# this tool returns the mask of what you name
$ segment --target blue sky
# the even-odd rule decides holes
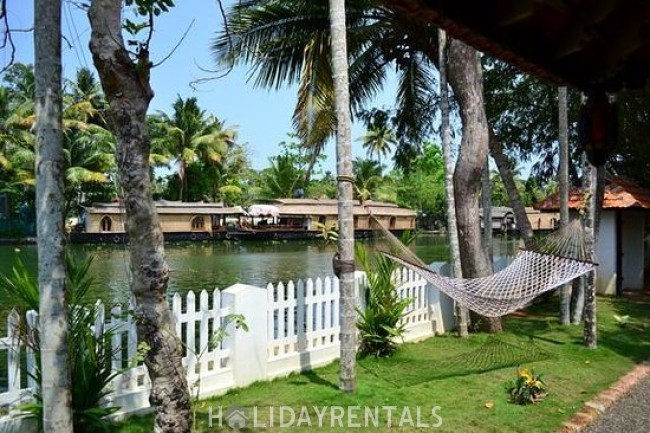
[[[191,81],[212,76],[200,69],[215,69],[209,47],[217,32],[222,28],[223,22],[215,0],[176,0],[177,5],[170,12],[161,16],[157,21],[151,49],[151,58],[155,64],[169,54],[193,21],[191,29],[183,42],[168,60],[152,71],[152,86],[156,94],[151,104],[151,110],[171,111],[171,106],[178,94],[183,97],[196,96],[202,107],[238,130],[240,143],[246,143],[253,166],[258,169],[268,166],[268,157],[279,152],[278,143],[287,140],[287,133],[292,132],[291,117],[295,101],[295,86],[278,90],[257,89],[246,82],[247,70],[238,67],[225,77],[213,80],[201,85],[194,91],[190,86]],[[63,19],[63,32],[71,47],[64,41],[63,50],[64,77],[73,77],[77,67],[86,66],[94,70],[88,47],[89,25],[85,14],[72,4],[64,0]],[[8,15],[11,27],[15,29],[31,28],[33,21],[33,2],[29,0],[7,0]],[[33,63],[33,33],[14,33],[17,51],[16,62]],[[388,88],[377,99],[373,105],[379,107],[389,107],[394,97],[394,83],[389,83]],[[353,125],[353,152],[355,156],[363,156],[364,152],[356,138],[364,134],[363,125]],[[331,142],[325,149],[327,160],[323,165],[323,169],[335,172],[335,148]],[[3,63],[8,61],[9,55],[6,49],[0,56]],[[224,0],[225,6],[231,4],[235,0]]]

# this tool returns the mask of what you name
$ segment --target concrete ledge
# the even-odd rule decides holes
[[[582,409],[581,409],[568,420],[563,423],[563,426],[555,433],[578,433],[582,431],[592,424],[595,420],[607,413],[610,408],[617,402],[635,385],[640,381],[650,375],[650,360],[638,365],[620,378],[612,385],[585,403]]]

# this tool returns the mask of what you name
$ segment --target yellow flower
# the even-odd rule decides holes
[[[528,369],[524,368],[519,368],[518,370],[518,374],[519,376],[524,378],[527,383],[529,383],[533,381],[534,379],[531,373]]]

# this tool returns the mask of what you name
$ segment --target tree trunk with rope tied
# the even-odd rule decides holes
[[[329,0],[329,6],[331,29],[332,73],[335,94],[336,132],[336,140],[339,234],[337,255],[333,264],[339,280],[340,294],[340,363],[339,390],[346,392],[356,392],[356,364],[357,342],[356,314],[357,301],[354,278],[354,236],[353,213],[353,189],[350,120],[349,80],[348,75],[348,60],[346,43],[345,0]]]

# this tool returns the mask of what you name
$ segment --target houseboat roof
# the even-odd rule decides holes
[[[604,192],[603,209],[623,209],[627,208],[650,209],[650,191],[637,185],[636,183],[629,179],[621,177],[612,177],[607,180]],[[581,188],[573,188],[570,193],[569,198],[569,209],[578,209],[584,206],[585,195]],[[541,202],[536,205],[536,208],[545,211],[555,211],[559,209],[559,194],[553,194]]]
[[[169,201],[162,200],[155,202],[158,214],[192,214],[213,215],[236,214],[244,214],[245,212],[241,206],[228,207],[224,207],[223,203],[191,202]],[[122,202],[112,202],[108,203],[95,203],[90,207],[85,207],[84,210],[90,214],[120,214],[124,213],[124,207]]]
[[[275,199],[270,202],[279,209],[280,215],[338,215],[338,203],[336,199],[296,199],[288,198],[286,199]],[[396,204],[383,202],[371,201],[365,201],[363,207],[358,201],[354,201],[353,211],[354,215],[366,215],[370,212],[374,215],[416,217],[416,212],[412,210],[400,207]]]

